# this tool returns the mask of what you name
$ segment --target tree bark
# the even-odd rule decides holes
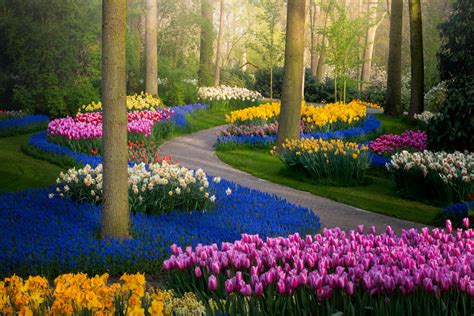
[[[158,56],[157,45],[157,0],[147,0],[146,5],[146,63],[146,92],[153,96],[158,96],[158,67],[157,60]]]
[[[304,61],[304,46],[306,0],[289,0],[287,7],[287,22],[286,35],[285,56],[284,73],[281,102],[281,110],[276,144],[279,149],[287,139],[298,139],[300,135],[299,130],[300,126],[301,112],[303,76],[302,72]]]
[[[391,0],[391,7],[390,32],[389,47],[388,68],[387,89],[385,109],[385,113],[389,115],[396,116],[401,115],[403,112],[401,101],[401,66],[402,44],[403,11],[403,0]]]
[[[125,239],[130,237],[130,218],[128,200],[128,163],[127,138],[126,75],[125,43],[126,25],[126,0],[103,0],[102,45],[102,92],[103,114],[103,200],[102,219],[100,235],[102,239],[109,238]]]
[[[363,62],[360,80],[361,80],[361,90],[364,91],[366,90],[367,84],[370,80],[371,74],[371,69],[374,47],[375,38],[377,29],[380,24],[377,20],[377,11],[379,0],[369,0],[368,7],[369,17],[370,23],[373,23],[367,31],[365,42],[365,47],[363,55]]]
[[[215,74],[214,79],[214,86],[219,86],[220,82],[220,74],[222,58],[222,44],[224,29],[224,0],[220,0],[220,19],[218,37],[217,41],[216,56]]]
[[[422,22],[421,5],[420,0],[409,0],[410,35],[411,68],[411,96],[408,117],[410,121],[414,121],[414,115],[422,112],[424,108],[424,66],[423,45]]]
[[[212,69],[213,49],[213,8],[211,0],[201,0],[201,24],[200,47],[199,83],[200,86],[211,86],[214,80],[213,75]]]

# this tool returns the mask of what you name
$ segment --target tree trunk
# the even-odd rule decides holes
[[[403,110],[401,102],[401,66],[402,44],[403,11],[403,0],[391,0],[391,7],[390,32],[389,47],[388,68],[387,89],[385,109],[385,114],[396,116],[403,114]]]
[[[220,82],[220,74],[222,58],[222,44],[224,28],[224,0],[220,0],[220,20],[218,36],[217,42],[216,55],[215,75],[214,78],[214,86],[219,86]]]
[[[153,96],[158,96],[158,85],[157,78],[158,80],[157,61],[158,54],[157,47],[157,0],[147,0],[146,5],[146,63],[146,92]]]
[[[315,2],[315,0],[311,0],[310,5],[310,37],[311,39],[310,43],[311,61],[311,71],[313,76],[316,76],[317,72],[318,62],[318,53],[317,48],[318,42],[318,38],[316,29],[317,25],[317,19],[320,15],[320,8]]]
[[[377,12],[378,4],[379,0],[369,0],[368,7],[369,19],[372,24],[367,31],[365,42],[365,47],[363,55],[363,62],[360,80],[361,80],[361,90],[364,91],[366,90],[367,84],[370,80],[371,73],[372,59],[373,55],[375,38],[377,29],[380,24],[376,21],[377,17]]]
[[[125,51],[126,17],[126,0],[103,0],[102,49],[102,92],[103,114],[103,201],[102,218],[100,235],[102,239],[109,238],[117,238],[124,239],[130,237],[130,218],[128,200],[128,163],[127,140],[127,125]]]
[[[214,81],[212,69],[213,49],[213,8],[211,0],[201,0],[201,18],[200,53],[199,78],[199,86],[211,86]]]
[[[304,48],[305,20],[306,0],[289,0],[287,7],[287,23],[286,36],[285,55],[284,74],[281,101],[281,110],[276,144],[277,148],[281,148],[282,144],[288,139],[298,139],[300,135],[299,129],[300,129],[301,110],[303,77],[302,72],[303,68]]]
[[[325,61],[326,55],[326,48],[328,44],[328,42],[327,37],[323,34],[321,41],[321,48],[319,54],[319,59],[317,67],[316,76],[317,81],[321,81],[324,79],[326,70],[326,65]],[[324,29],[326,29],[328,25],[329,21],[329,17],[331,8],[331,4],[329,2],[328,4],[324,24]]]
[[[410,121],[414,121],[414,115],[422,112],[424,108],[424,65],[423,46],[422,23],[421,5],[420,0],[409,0],[410,35],[411,68],[411,94],[410,105],[408,113],[408,117]]]

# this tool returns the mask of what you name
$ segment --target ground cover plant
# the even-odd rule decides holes
[[[307,314],[330,315],[341,313],[349,315],[364,315],[369,309],[376,315],[431,314],[469,315],[474,309],[474,283],[472,279],[474,231],[469,228],[469,219],[464,219],[464,229],[453,230],[451,222],[447,221],[445,230],[436,228],[430,232],[428,228],[403,230],[399,236],[388,225],[385,232],[377,233],[373,226],[368,233],[361,224],[356,231],[345,232],[338,228],[324,229],[321,234],[311,235],[296,234],[265,239],[258,235],[244,234],[240,240],[219,245],[201,245],[184,249],[175,245],[171,247],[173,254],[162,264],[170,277],[169,286],[179,292],[194,291],[210,309],[214,309],[222,313],[254,315],[267,314],[287,314],[303,315]]]
[[[216,200],[213,210],[205,212],[200,211],[184,212],[179,211],[151,216],[143,213],[131,214],[132,232],[132,240],[99,240],[100,218],[101,208],[94,204],[74,201],[58,197],[51,198],[47,197],[53,188],[47,188],[0,195],[0,208],[2,212],[0,227],[2,234],[0,238],[0,276],[5,277],[15,274],[22,276],[35,275],[54,277],[62,273],[79,272],[92,274],[108,272],[113,275],[138,272],[160,275],[162,260],[169,255],[169,246],[175,243],[184,246],[202,243],[209,244],[237,240],[243,232],[258,233],[263,237],[270,236],[286,235],[297,232],[306,233],[315,233],[320,227],[319,219],[311,210],[294,205],[272,195],[242,187],[222,179],[219,184],[210,181],[210,185],[215,192]]]

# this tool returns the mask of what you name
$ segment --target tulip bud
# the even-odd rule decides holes
[[[195,275],[197,278],[201,278],[202,276],[202,272],[200,268],[201,267],[196,267],[195,270]]]
[[[465,217],[467,218],[465,218],[462,220],[463,224],[463,225],[467,230],[470,226],[470,222],[469,218]]]
[[[215,276],[213,275],[211,275],[208,280],[208,286],[210,291],[215,291],[217,288],[217,280]]]
[[[260,282],[259,282],[255,284],[255,293],[258,297],[259,296],[263,295],[263,284]]]
[[[447,233],[451,234],[452,232],[452,224],[450,220],[448,220],[450,219],[446,220],[446,229]]]

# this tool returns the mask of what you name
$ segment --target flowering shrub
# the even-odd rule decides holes
[[[426,149],[427,143],[427,136],[426,132],[422,131],[414,131],[408,130],[400,135],[387,134],[380,137],[373,141],[369,142],[369,146],[370,150],[377,154],[389,157],[393,154],[400,151],[405,150],[410,152],[417,151],[422,151]]]
[[[165,107],[161,99],[152,96],[146,93],[142,92],[140,94],[136,94],[132,95],[126,97],[126,102],[128,111],[133,111],[152,110],[160,109]],[[97,112],[102,111],[102,103],[93,101],[89,104],[83,105],[79,108],[79,113],[93,112]]]
[[[367,146],[349,142],[344,142],[340,140],[326,140],[310,138],[311,139],[303,139],[287,141],[283,145],[278,155],[288,168],[303,170],[313,179],[317,181],[323,180],[338,185],[356,185],[364,182],[366,171],[370,165],[370,158]]]
[[[49,139],[55,143],[83,153],[90,153],[94,151],[100,153],[102,145],[102,112],[92,112],[90,113],[82,113],[75,116],[57,119],[50,122],[48,126],[48,131]],[[141,140],[149,138],[151,135],[153,139],[160,139],[170,132],[172,128],[170,120],[174,112],[168,108],[160,111],[137,111],[128,113],[128,131],[130,140]]]
[[[420,114],[414,114],[414,118],[420,122],[425,125],[428,125],[432,119],[437,117],[441,114],[437,113],[433,113],[429,111],[425,111]]]
[[[205,173],[200,169],[193,171],[175,164],[170,164],[166,161],[148,164],[140,163],[128,168],[129,204],[132,212],[137,213],[141,212],[146,214],[169,213],[176,210],[186,211],[201,210],[209,210],[216,197],[213,193],[213,189],[209,189],[209,182]],[[94,169],[89,165],[77,170],[73,168],[64,173],[60,174],[57,180],[56,194],[61,197],[71,198],[78,201],[86,201],[92,203],[102,203],[102,187],[103,181],[102,164],[97,165]],[[55,194],[51,193],[49,198],[53,198]]]
[[[392,156],[391,162],[387,167],[389,171],[395,179],[396,186],[400,193],[411,198],[426,200],[440,204],[445,204],[467,200],[468,194],[472,194],[473,190],[474,170],[474,153],[466,153],[456,152],[452,153],[440,152],[432,152],[424,150],[423,152],[411,153],[403,151]]]
[[[82,273],[77,274],[64,274],[57,277],[52,287],[47,278],[36,276],[30,276],[25,280],[15,275],[0,281],[0,314],[5,315],[37,315],[71,315],[75,314],[106,315],[142,315],[146,312],[150,315],[203,315],[205,311],[204,305],[198,301],[195,295],[187,292],[182,298],[175,297],[174,291],[164,291],[160,289],[148,288],[143,274],[130,275],[126,274],[120,277],[120,282],[110,282],[108,274],[98,275],[90,277]]]
[[[389,225],[384,233],[376,235],[374,226],[369,233],[364,233],[364,228],[361,224],[356,231],[344,232],[338,228],[326,229],[320,234],[302,237],[298,234],[288,236],[262,239],[259,235],[243,234],[241,239],[231,243],[222,243],[220,247],[215,244],[183,249],[175,245],[171,247],[173,254],[163,265],[170,278],[169,285],[179,292],[193,291],[201,298],[212,298],[218,311],[241,315],[254,314],[283,315],[328,315],[339,313],[355,315],[357,311],[371,310],[374,315],[431,315],[442,313],[467,315],[472,313],[474,309],[471,301],[474,296],[474,256],[472,250],[474,246],[474,233],[472,229],[452,231],[452,225],[448,220],[446,230],[436,228],[430,233],[428,228],[404,230],[397,236]]]
[[[101,220],[101,206],[62,198],[47,198],[51,188],[40,189],[17,193],[10,193],[0,196],[0,207],[2,214],[0,218],[0,276],[4,277],[14,274],[25,276],[38,274],[54,277],[62,273],[79,272],[96,274],[106,272],[115,275],[138,272],[158,275],[161,271],[160,263],[169,255],[169,246],[174,243],[184,246],[202,243],[210,244],[237,240],[242,232],[257,233],[264,237],[268,236],[287,235],[298,231],[305,234],[316,232],[320,226],[319,219],[313,211],[289,203],[278,197],[240,186],[222,179],[219,185],[210,180],[210,190],[215,191],[216,199],[214,209],[209,212],[196,211],[191,213],[179,212],[149,216],[141,213],[131,214],[131,233],[134,238],[127,240],[98,240]],[[227,188],[231,188],[232,194],[226,195]]]
[[[209,101],[230,101],[234,100],[241,101],[247,101],[254,102],[259,100],[263,97],[259,92],[250,90],[245,88],[237,87],[231,87],[223,85],[218,87],[200,87],[198,90],[198,96],[200,100]]]
[[[306,133],[307,130],[302,123],[302,131],[301,138],[307,138],[338,139],[351,138],[365,135],[376,131],[381,125],[380,121],[375,117],[371,115],[368,115],[362,125],[356,127],[328,132],[324,132]],[[216,146],[220,148],[227,147],[234,147],[244,145],[254,147],[271,147],[275,142],[276,138],[275,134],[259,136],[254,133],[247,135],[232,135],[228,136],[224,134],[233,127],[229,127],[220,132],[223,133],[218,137]],[[234,129],[232,131],[244,131],[243,125]],[[268,128],[263,131],[270,131]],[[252,127],[248,130],[252,131]]]
[[[21,132],[27,132],[36,130],[44,128],[47,124],[49,120],[49,117],[45,115],[31,115],[27,116],[9,119],[0,120],[0,136],[6,136],[15,134]]]
[[[448,81],[442,81],[427,92],[424,97],[424,108],[428,111],[434,112],[438,112],[445,101],[447,97],[448,93]]]

